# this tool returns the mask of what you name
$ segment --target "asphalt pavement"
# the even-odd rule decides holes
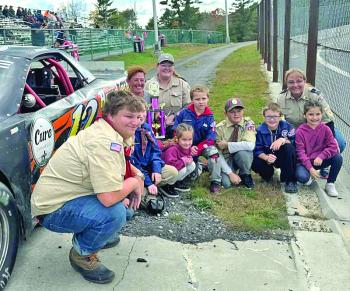
[[[122,237],[119,246],[100,252],[102,262],[116,272],[116,278],[111,284],[97,285],[86,281],[69,265],[68,254],[71,247],[71,235],[53,233],[43,228],[37,228],[28,240],[22,242],[13,274],[7,287],[9,291],[20,290],[122,290],[235,290],[240,291],[249,290],[282,290],[343,291],[350,290],[350,199],[349,174],[343,170],[337,182],[340,198],[331,198],[324,194],[322,181],[313,184],[311,190],[317,194],[325,220],[321,221],[329,227],[327,231],[317,231],[295,230],[295,238],[288,242],[269,240],[227,242],[222,240],[217,240],[196,245],[183,244],[166,240],[156,237]],[[299,196],[295,194],[286,194],[289,217],[292,227],[303,220],[311,219],[298,198],[307,190],[301,186]],[[278,84],[271,84],[270,90],[272,98],[277,94],[280,88]]]

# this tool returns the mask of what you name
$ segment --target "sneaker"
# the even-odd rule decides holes
[[[174,184],[174,188],[176,191],[183,192],[190,192],[190,186],[189,188],[188,184],[184,183],[184,181],[178,181]]]
[[[159,192],[163,195],[170,198],[174,198],[179,197],[179,193],[174,189],[174,185],[165,185],[161,187],[158,187]]]
[[[337,197],[339,195],[335,187],[334,183],[326,183],[325,190],[328,196],[333,197]]]
[[[297,183],[295,182],[286,182],[285,187],[285,192],[288,193],[297,193],[298,191]]]
[[[83,276],[86,280],[91,282],[103,284],[111,282],[115,276],[114,272],[110,270],[102,264],[98,258],[96,253],[84,256],[80,255],[73,248],[70,250],[69,257],[70,263],[73,268]]]
[[[305,183],[304,184],[305,186],[309,186],[316,180],[314,178],[310,176],[309,180]]]
[[[119,244],[120,240],[119,233],[117,236],[113,236],[113,238],[107,241],[107,243],[101,248],[104,249],[108,249],[113,247]]]
[[[254,184],[251,174],[243,174],[245,175],[240,175],[241,179],[241,181],[240,185],[241,185],[249,189],[250,189],[254,188]]]
[[[216,193],[220,192],[221,188],[221,185],[218,183],[213,181],[213,182],[210,183],[210,192],[212,193]]]
[[[321,168],[319,172],[321,180],[322,179],[328,179],[329,172],[328,168]]]

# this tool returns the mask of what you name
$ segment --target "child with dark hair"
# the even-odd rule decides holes
[[[325,189],[327,194],[332,197],[337,197],[338,193],[334,184],[341,168],[343,159],[339,152],[339,148],[330,128],[322,122],[322,117],[323,111],[321,103],[317,101],[307,101],[304,106],[304,116],[307,122],[299,126],[296,132],[296,150],[299,164],[297,166],[296,175],[299,182],[308,184],[311,183],[313,178],[316,179],[320,177],[317,169],[324,168],[330,166],[330,170]]]
[[[295,130],[291,124],[284,120],[281,120],[281,107],[276,103],[269,103],[263,110],[264,122],[257,128],[256,143],[254,153],[254,158],[252,166],[252,170],[259,174],[265,182],[270,181],[273,176],[275,167],[281,169],[280,181],[285,183],[285,192],[290,193],[295,193],[298,191],[295,174],[296,166],[296,157],[294,144],[295,134]]]

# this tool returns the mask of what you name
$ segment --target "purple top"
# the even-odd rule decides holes
[[[186,166],[185,161],[186,160],[192,157],[191,152],[191,148],[187,149],[187,150],[182,148],[176,143],[177,144],[171,146],[163,151],[162,154],[162,158],[166,164],[173,166],[178,170],[180,170]]]
[[[313,130],[309,125],[305,124],[300,125],[296,131],[296,140],[295,138],[297,156],[299,162],[309,170],[313,167],[313,160],[318,157],[323,160],[328,159],[336,155],[339,151],[338,145],[329,127],[323,123],[322,123]]]

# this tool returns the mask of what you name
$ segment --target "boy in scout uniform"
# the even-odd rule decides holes
[[[145,104],[143,100],[127,92],[120,91],[108,93],[103,110],[103,117],[76,135],[69,138],[55,153],[46,166],[37,183],[31,197],[32,215],[36,216],[42,225],[51,231],[63,233],[73,233],[73,246],[70,251],[69,258],[72,267],[82,275],[86,280],[97,283],[107,283],[112,281],[115,274],[101,263],[97,256],[97,252],[108,244],[112,245],[110,240],[121,228],[125,224],[126,216],[126,209],[122,202],[127,195],[130,200],[130,207],[136,210],[139,206],[141,195],[143,191],[143,174],[128,162],[125,157],[130,154],[130,149],[135,131],[140,125],[145,109]]]
[[[248,117],[244,117],[244,106],[241,100],[237,98],[231,98],[226,101],[224,109],[226,115],[226,119],[220,122],[216,127],[217,139],[216,143],[229,167],[231,168],[232,173],[228,174],[222,171],[220,173],[216,173],[218,178],[221,177],[221,182],[224,187],[227,188],[233,184],[237,184],[237,180],[241,180],[242,185],[248,188],[254,188],[254,183],[251,174],[251,167],[253,159],[253,151],[255,146],[256,134],[254,122]],[[236,171],[239,171],[239,178],[237,178]]]

